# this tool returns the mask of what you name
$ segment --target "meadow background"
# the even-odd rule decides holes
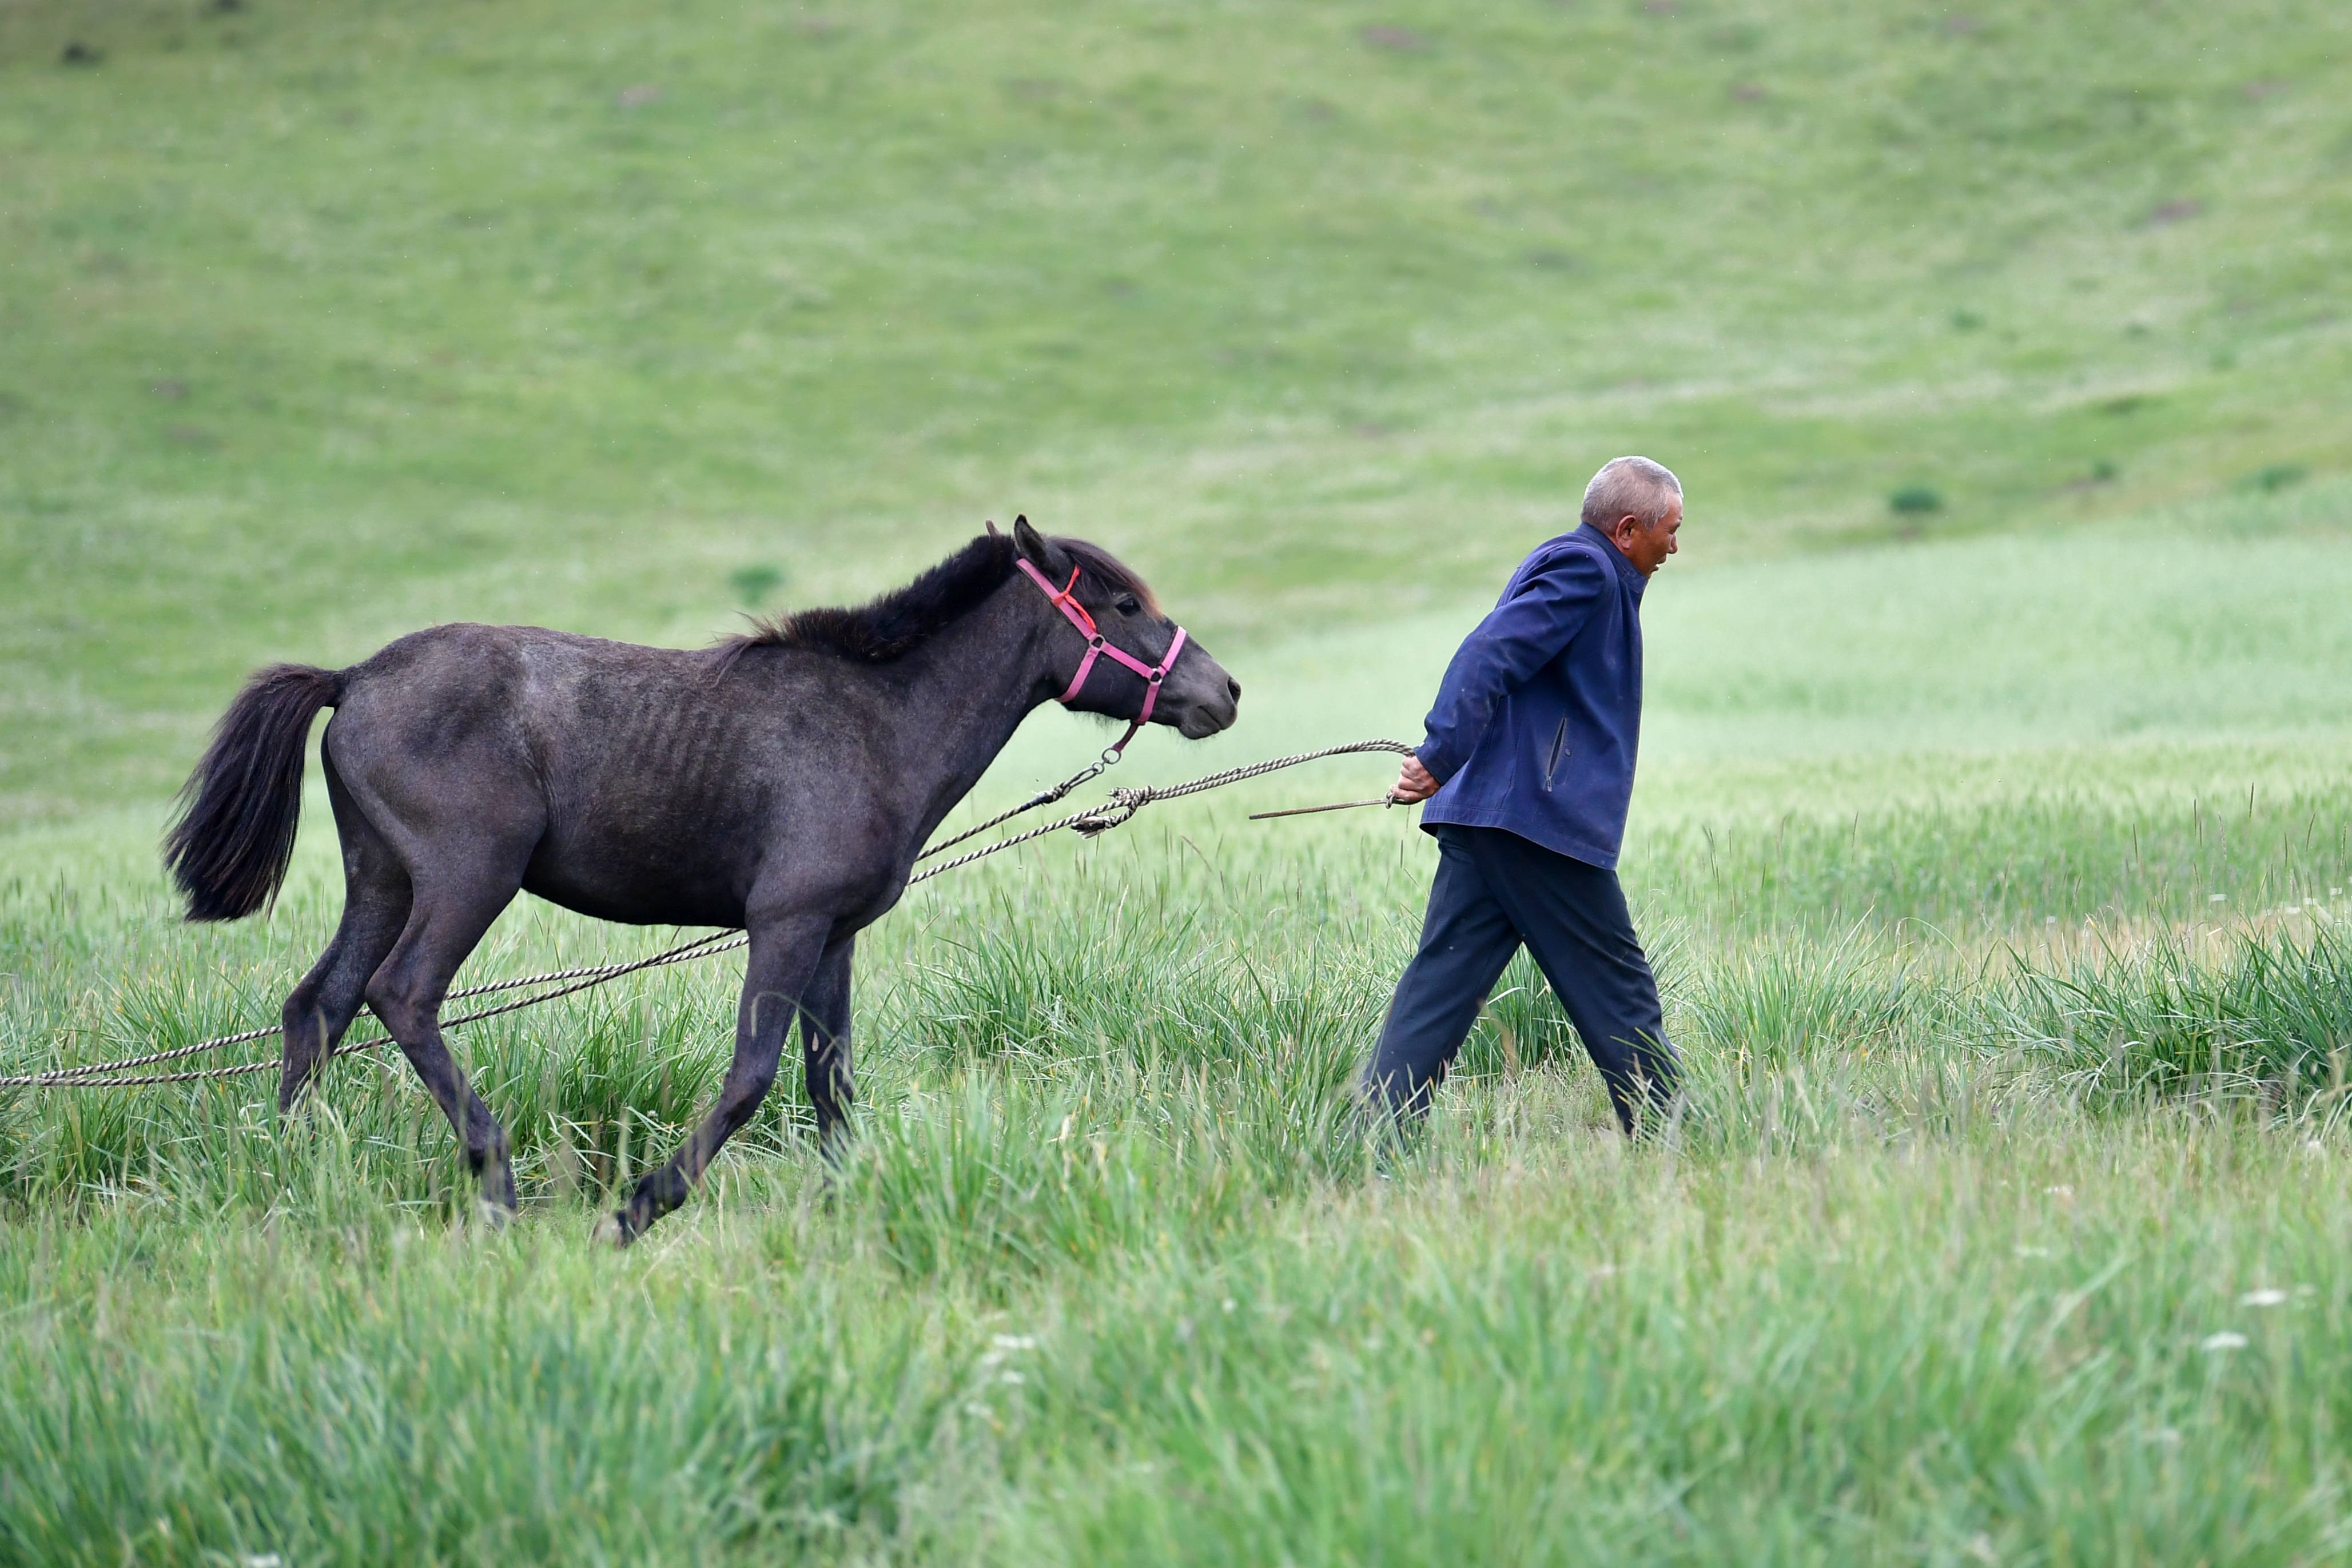
[[[868,595],[1015,512],[1120,550],[1246,685],[1240,726],[1213,742],[1139,741],[1122,779],[1166,782],[1307,744],[1415,732],[1450,647],[1606,456],[1645,451],[1686,480],[1685,545],[1648,596],[1649,713],[1625,869],[1693,1083],[1666,1137],[1629,1149],[1536,975],[1507,975],[1421,1148],[1382,1168],[1350,1137],[1344,1092],[1412,940],[1433,855],[1400,813],[1250,824],[1248,810],[1374,793],[1381,763],[1338,762],[1147,814],[1101,843],[1045,842],[917,890],[860,950],[858,1152],[828,1188],[786,1087],[691,1205],[625,1256],[589,1248],[594,1213],[709,1098],[728,1043],[729,964],[660,973],[469,1033],[459,1048],[517,1140],[526,1213],[501,1235],[473,1216],[445,1125],[397,1062],[341,1061],[311,1115],[279,1125],[268,1081],[70,1095],[0,1089],[0,1557],[30,1563],[596,1562],[2317,1563],[2352,1554],[2352,1142],[2343,1126],[2352,1022],[2352,13],[2320,3],[1872,5],[1689,0],[1391,4],[556,5],[544,0],[0,0],[0,1073],[194,1040],[270,1017],[339,911],[332,837],[315,782],[293,881],[268,921],[178,925],[152,846],[207,725],[256,663],[352,661],[416,625],[470,617],[691,646],[763,611]],[[469,981],[667,942],[521,903],[467,968]],[[1043,711],[974,797],[992,811],[1102,744],[1091,724]]]

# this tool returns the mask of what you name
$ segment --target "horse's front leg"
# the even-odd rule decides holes
[[[837,1161],[847,1133],[847,1114],[855,1098],[851,1041],[851,979],[855,936],[845,937],[825,949],[801,1009],[806,1088],[816,1117],[819,1147],[828,1160]]]
[[[817,971],[831,925],[830,916],[796,915],[786,920],[752,924],[733,1057],[714,1107],[670,1159],[641,1178],[628,1201],[614,1216],[615,1244],[625,1247],[660,1217],[683,1204],[725,1142],[753,1115],[774,1081],[784,1039]]]

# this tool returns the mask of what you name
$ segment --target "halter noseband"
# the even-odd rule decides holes
[[[1051,603],[1087,638],[1087,648],[1069,686],[1057,700],[1066,707],[1079,695],[1099,658],[1105,656],[1143,678],[1147,684],[1141,709],[1120,741],[1104,753],[1107,761],[1113,761],[1150,719],[1163,679],[1178,659],[1187,641],[1187,631],[1180,625],[1170,646],[1156,665],[1149,665],[1110,643],[1102,636],[1093,616],[1073,595],[1081,568],[1074,566],[1069,583],[1058,591],[1038,568],[1024,557],[1016,555],[1016,565],[1047,595]]]

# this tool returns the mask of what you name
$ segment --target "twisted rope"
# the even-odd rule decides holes
[[[1105,805],[1085,810],[997,841],[910,878],[909,886],[1064,828],[1074,829],[1087,839],[1124,824],[1151,801],[1178,798],[1234,784],[1304,763],[1339,755],[1376,752],[1410,754],[1413,748],[1395,741],[1375,740],[1350,743],[1251,764],[1166,788],[1129,787],[1116,789]],[[996,820],[1007,820],[1016,811]]]
[[[719,932],[637,961],[566,970],[478,985],[448,994],[451,1000],[562,981],[574,981],[559,989],[440,1021],[446,1029],[523,1009],[603,984],[630,973],[714,955],[745,945],[749,937],[740,932]],[[42,1073],[0,1077],[0,1087],[104,1088],[209,1080],[260,1071],[279,1065],[268,1059],[214,1068],[117,1078],[109,1076],[133,1068],[192,1056],[279,1033],[273,1026],[116,1061],[82,1065]],[[341,1043],[324,1054],[327,1058],[361,1052],[393,1041],[387,1035],[361,1041]]]
[[[1118,761],[1118,751],[1114,748],[1106,752],[1101,758],[1063,782],[1040,792],[1024,802],[948,839],[926,847],[916,858],[919,863],[1027,812],[1059,801]]]
[[[1335,756],[1381,752],[1409,755],[1412,747],[1391,740],[1368,740],[1249,764],[1164,788],[1118,788],[1105,804],[998,840],[909,877],[908,887],[1067,827],[1090,839],[1129,821],[1149,803],[1196,795],[1309,762]],[[525,1009],[607,984],[628,973],[716,955],[748,945],[748,934],[738,931],[712,933],[637,961],[579,967],[482,984],[449,993],[446,1001],[562,983],[560,988],[440,1021],[444,1030]],[[209,1068],[116,1077],[131,1068],[180,1059],[278,1034],[278,1027],[266,1026],[114,1061],[78,1065],[39,1073],[0,1076],[0,1088],[121,1088],[220,1079],[267,1070],[280,1064],[268,1059]],[[1055,803],[1108,766],[1099,761],[1076,776],[974,827],[922,851],[919,861],[1036,807]],[[325,1052],[322,1059],[360,1053],[394,1041],[387,1035],[341,1044]]]

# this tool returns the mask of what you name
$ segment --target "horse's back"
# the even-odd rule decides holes
[[[326,738],[331,763],[348,782],[394,805],[426,806],[453,795],[504,821],[519,818],[521,795],[544,805],[546,777],[582,758],[626,751],[632,718],[675,703],[677,693],[691,685],[685,664],[698,657],[537,628],[456,624],[435,626],[397,639],[342,675],[342,692]]]
[[[536,751],[551,740],[580,733],[582,727],[625,727],[653,709],[697,708],[697,688],[710,685],[711,655],[628,644],[541,628],[453,623],[428,628],[399,638],[344,674],[344,696],[339,710],[345,728],[389,731],[408,756],[430,759],[448,749],[494,743]]]
[[[649,647],[538,628],[449,625],[404,637],[346,675],[347,698],[329,732],[334,762],[392,816],[415,828],[406,838],[485,837],[526,858],[523,885],[553,900],[603,918],[685,923],[734,923],[746,883],[774,828],[780,737],[775,697],[730,680],[717,653]]]

